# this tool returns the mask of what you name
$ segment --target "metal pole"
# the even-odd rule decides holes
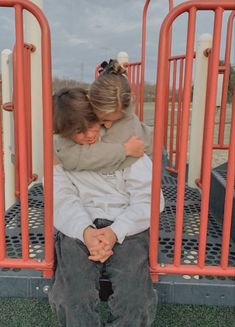
[[[32,121],[32,162],[33,170],[38,176],[40,181],[43,175],[43,131],[42,108],[42,84],[41,61],[41,33],[40,29],[39,24],[36,19],[31,13],[27,12],[25,15],[25,40],[26,42],[35,46],[35,51],[31,53],[31,99]],[[31,2],[35,3],[41,10],[43,6],[43,0],[32,0]]]
[[[8,209],[15,201],[15,183],[14,164],[12,160],[12,155],[14,151],[14,138],[13,134],[14,132],[14,128],[13,113],[9,112],[3,110],[2,114],[3,124],[3,141],[4,163],[5,187],[5,209]],[[1,54],[2,80],[2,102],[3,104],[12,102],[12,91],[13,87],[12,72],[12,50],[4,49]]]
[[[193,96],[192,112],[191,125],[190,142],[189,157],[189,164],[188,185],[191,187],[196,187],[195,181],[200,175],[201,168],[202,146],[203,133],[204,123],[205,110],[206,92],[207,80],[208,62],[208,58],[204,55],[204,51],[212,46],[212,36],[209,34],[204,34],[199,37],[197,47],[195,69],[194,89]]]

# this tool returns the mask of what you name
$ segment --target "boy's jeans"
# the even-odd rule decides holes
[[[154,322],[156,307],[156,296],[154,293],[148,269],[148,245],[149,233],[146,231],[133,236],[127,237],[122,244],[116,244],[113,249],[114,253],[106,262],[106,271],[112,283],[113,293],[109,298],[108,303],[110,310],[110,315],[106,327],[149,327]],[[57,263],[56,267],[54,284],[49,294],[49,300],[52,307],[56,312],[60,324],[64,327],[99,327],[101,324],[97,310],[97,306],[99,302],[99,280],[102,269],[102,264],[90,261],[88,258],[89,253],[86,247],[81,241],[69,238],[58,231],[55,244],[56,256]]]

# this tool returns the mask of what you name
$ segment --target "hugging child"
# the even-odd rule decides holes
[[[96,114],[105,128],[100,142],[93,146],[81,147],[65,137],[58,135],[55,138],[55,146],[56,156],[66,170],[90,170],[108,172],[128,167],[137,160],[140,155],[143,155],[141,139],[144,143],[144,152],[148,155],[152,155],[152,129],[140,121],[134,113],[131,107],[131,89],[128,81],[125,75],[125,71],[114,59],[105,69],[101,75],[92,83],[88,94],[89,100]]]

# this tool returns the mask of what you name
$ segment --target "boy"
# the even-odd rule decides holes
[[[151,161],[145,154],[128,168],[108,173],[89,171],[65,171],[61,165],[55,165],[54,170],[54,225],[58,231],[55,244],[57,264],[55,274],[55,282],[49,295],[49,301],[56,312],[61,326],[72,327],[89,327],[100,326],[99,316],[96,310],[99,299],[98,293],[100,272],[104,261],[106,265],[106,271],[112,283],[114,293],[109,297],[109,307],[111,312],[106,326],[113,327],[121,326],[150,327],[154,319],[156,301],[148,268],[148,230],[150,223],[151,184],[152,166]],[[72,96],[68,93],[63,95],[64,107],[58,105],[59,98],[54,99],[54,122],[58,133],[84,146],[95,142],[99,137],[99,128],[93,110],[85,97],[81,97],[81,90],[74,91],[79,97]],[[68,104],[72,100],[76,102],[76,111]],[[71,112],[76,126],[71,125]],[[161,211],[164,206],[164,200],[162,196],[161,203]]]

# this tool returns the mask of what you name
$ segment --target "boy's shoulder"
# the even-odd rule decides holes
[[[58,152],[62,149],[68,147],[70,147],[75,144],[73,141],[68,138],[62,137],[60,135],[56,134],[54,134],[53,137],[54,148],[56,152]]]

